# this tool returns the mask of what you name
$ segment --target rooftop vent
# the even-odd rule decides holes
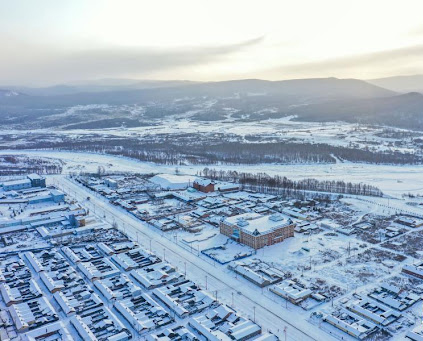
[[[237,225],[243,227],[249,225],[249,222],[242,218],[238,218],[237,221]]]
[[[275,215],[271,215],[269,218],[269,220],[271,220],[275,222],[280,221],[281,221],[285,218],[282,215],[278,214],[273,214]]]

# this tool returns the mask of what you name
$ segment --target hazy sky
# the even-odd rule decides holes
[[[216,0],[149,0],[0,0],[0,84],[43,85],[89,79],[110,78],[219,80],[246,78],[280,79],[333,76],[337,77],[374,78],[394,75],[423,73],[423,0],[396,0],[310,0],[280,1]]]

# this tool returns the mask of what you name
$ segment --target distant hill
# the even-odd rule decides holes
[[[140,82],[131,85],[131,90],[119,86],[118,90],[111,91],[107,85],[62,86],[58,86],[36,90],[24,89],[26,94],[32,94],[32,98],[26,98],[22,104],[27,105],[69,105],[98,103],[113,104],[123,104],[140,103],[144,101],[169,100],[185,97],[228,97],[237,95],[250,96],[255,96],[259,95],[279,98],[281,102],[291,105],[313,102],[329,101],[342,99],[384,97],[395,95],[395,92],[370,84],[364,81],[353,79],[322,78],[318,79],[304,79],[280,81],[271,81],[251,79],[219,82],[195,83],[187,83],[183,81],[154,81]],[[82,87],[89,87],[90,91],[81,92]],[[10,102],[19,106],[20,100]],[[47,96],[49,91],[57,94]],[[42,96],[35,96],[38,91]]]
[[[105,86],[103,87],[112,86],[124,86],[144,88],[168,87],[173,86],[185,85],[199,83],[194,81],[184,80],[144,80],[136,79],[114,78],[102,78],[104,79],[86,80],[76,81],[67,83],[68,85],[75,86]]]
[[[325,100],[333,100],[343,98],[366,98],[392,96],[394,92],[368,83],[364,81],[356,79],[320,78],[314,78],[312,79],[299,79],[279,81],[270,81],[254,79],[238,80],[222,82],[212,82],[199,84],[195,86],[197,92],[205,92],[209,94],[222,95],[233,93],[277,95],[316,101]]]
[[[307,121],[333,121],[340,120],[344,121],[386,125],[416,130],[423,130],[423,94],[414,92],[385,98],[379,98],[365,99],[357,101],[355,100],[337,101],[330,103],[323,103],[297,108],[290,112],[297,114],[300,120]]]
[[[40,127],[56,127],[88,129],[128,126],[147,126],[169,116],[175,119],[188,115],[189,119],[201,122],[223,120],[230,116],[230,120],[256,121],[296,114],[299,120],[320,121],[343,121],[368,123],[423,130],[423,95],[416,93],[402,94],[358,79],[319,78],[278,81],[251,79],[217,82],[195,83],[180,81],[145,81],[131,84],[129,80],[110,80],[88,82],[66,86],[77,87],[71,91],[87,86],[96,91],[56,95],[22,96],[0,96],[0,124],[7,124],[22,128],[29,124]],[[99,91],[108,86],[118,86],[120,91]],[[129,83],[134,87],[146,87],[141,89],[121,89]],[[76,110],[65,111],[70,107],[93,105],[85,109],[80,107]],[[133,104],[142,110],[128,111],[127,106]],[[56,88],[58,92],[71,90]],[[97,105],[106,105],[105,110]]]
[[[72,95],[80,93],[126,91],[146,89],[151,89],[167,87],[175,87],[190,84],[195,84],[195,82],[174,80],[167,81],[155,80],[144,80],[122,79],[102,79],[100,80],[93,80],[74,82],[66,84],[62,84],[46,87],[21,87],[17,86],[8,88],[34,96],[49,96]]]
[[[423,75],[412,75],[410,76],[399,76],[383,78],[368,80],[369,83],[394,91],[402,93],[413,92],[419,92],[423,93]]]
[[[21,96],[22,94],[18,92],[8,89],[0,89],[0,98],[7,98]]]

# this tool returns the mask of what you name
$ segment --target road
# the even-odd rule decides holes
[[[265,295],[267,289],[262,290],[243,279],[238,279],[223,266],[213,264],[203,256],[199,257],[196,249],[191,252],[169,240],[157,229],[151,227],[146,223],[141,221],[124,210],[110,204],[106,199],[84,187],[63,176],[55,175],[47,179],[72,197],[76,199],[93,213],[111,223],[116,222],[117,226],[121,229],[130,237],[138,241],[144,248],[149,249],[175,266],[182,272],[186,272],[187,276],[199,285],[216,295],[219,300],[231,306],[238,311],[254,320],[262,326],[264,331],[270,331],[279,336],[281,340],[335,340],[331,336],[316,326],[305,321],[308,313],[297,307],[289,304],[288,309],[280,302],[275,302],[269,294]],[[86,200],[89,195],[90,200]]]

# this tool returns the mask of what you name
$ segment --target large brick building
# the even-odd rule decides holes
[[[267,246],[276,244],[281,242],[287,238],[294,236],[295,223],[288,217],[282,214],[276,214],[264,216],[256,213],[247,213],[227,218],[220,223],[220,233],[225,235],[238,242],[257,249]]]
[[[196,179],[193,183],[193,187],[199,191],[206,193],[213,192],[214,192],[215,188],[215,184],[212,180],[206,179]]]
[[[240,189],[240,185],[235,183],[218,181],[214,181],[209,179],[197,178],[193,183],[193,188],[197,189],[199,191],[206,193],[217,191],[222,192],[228,192],[237,191]]]

